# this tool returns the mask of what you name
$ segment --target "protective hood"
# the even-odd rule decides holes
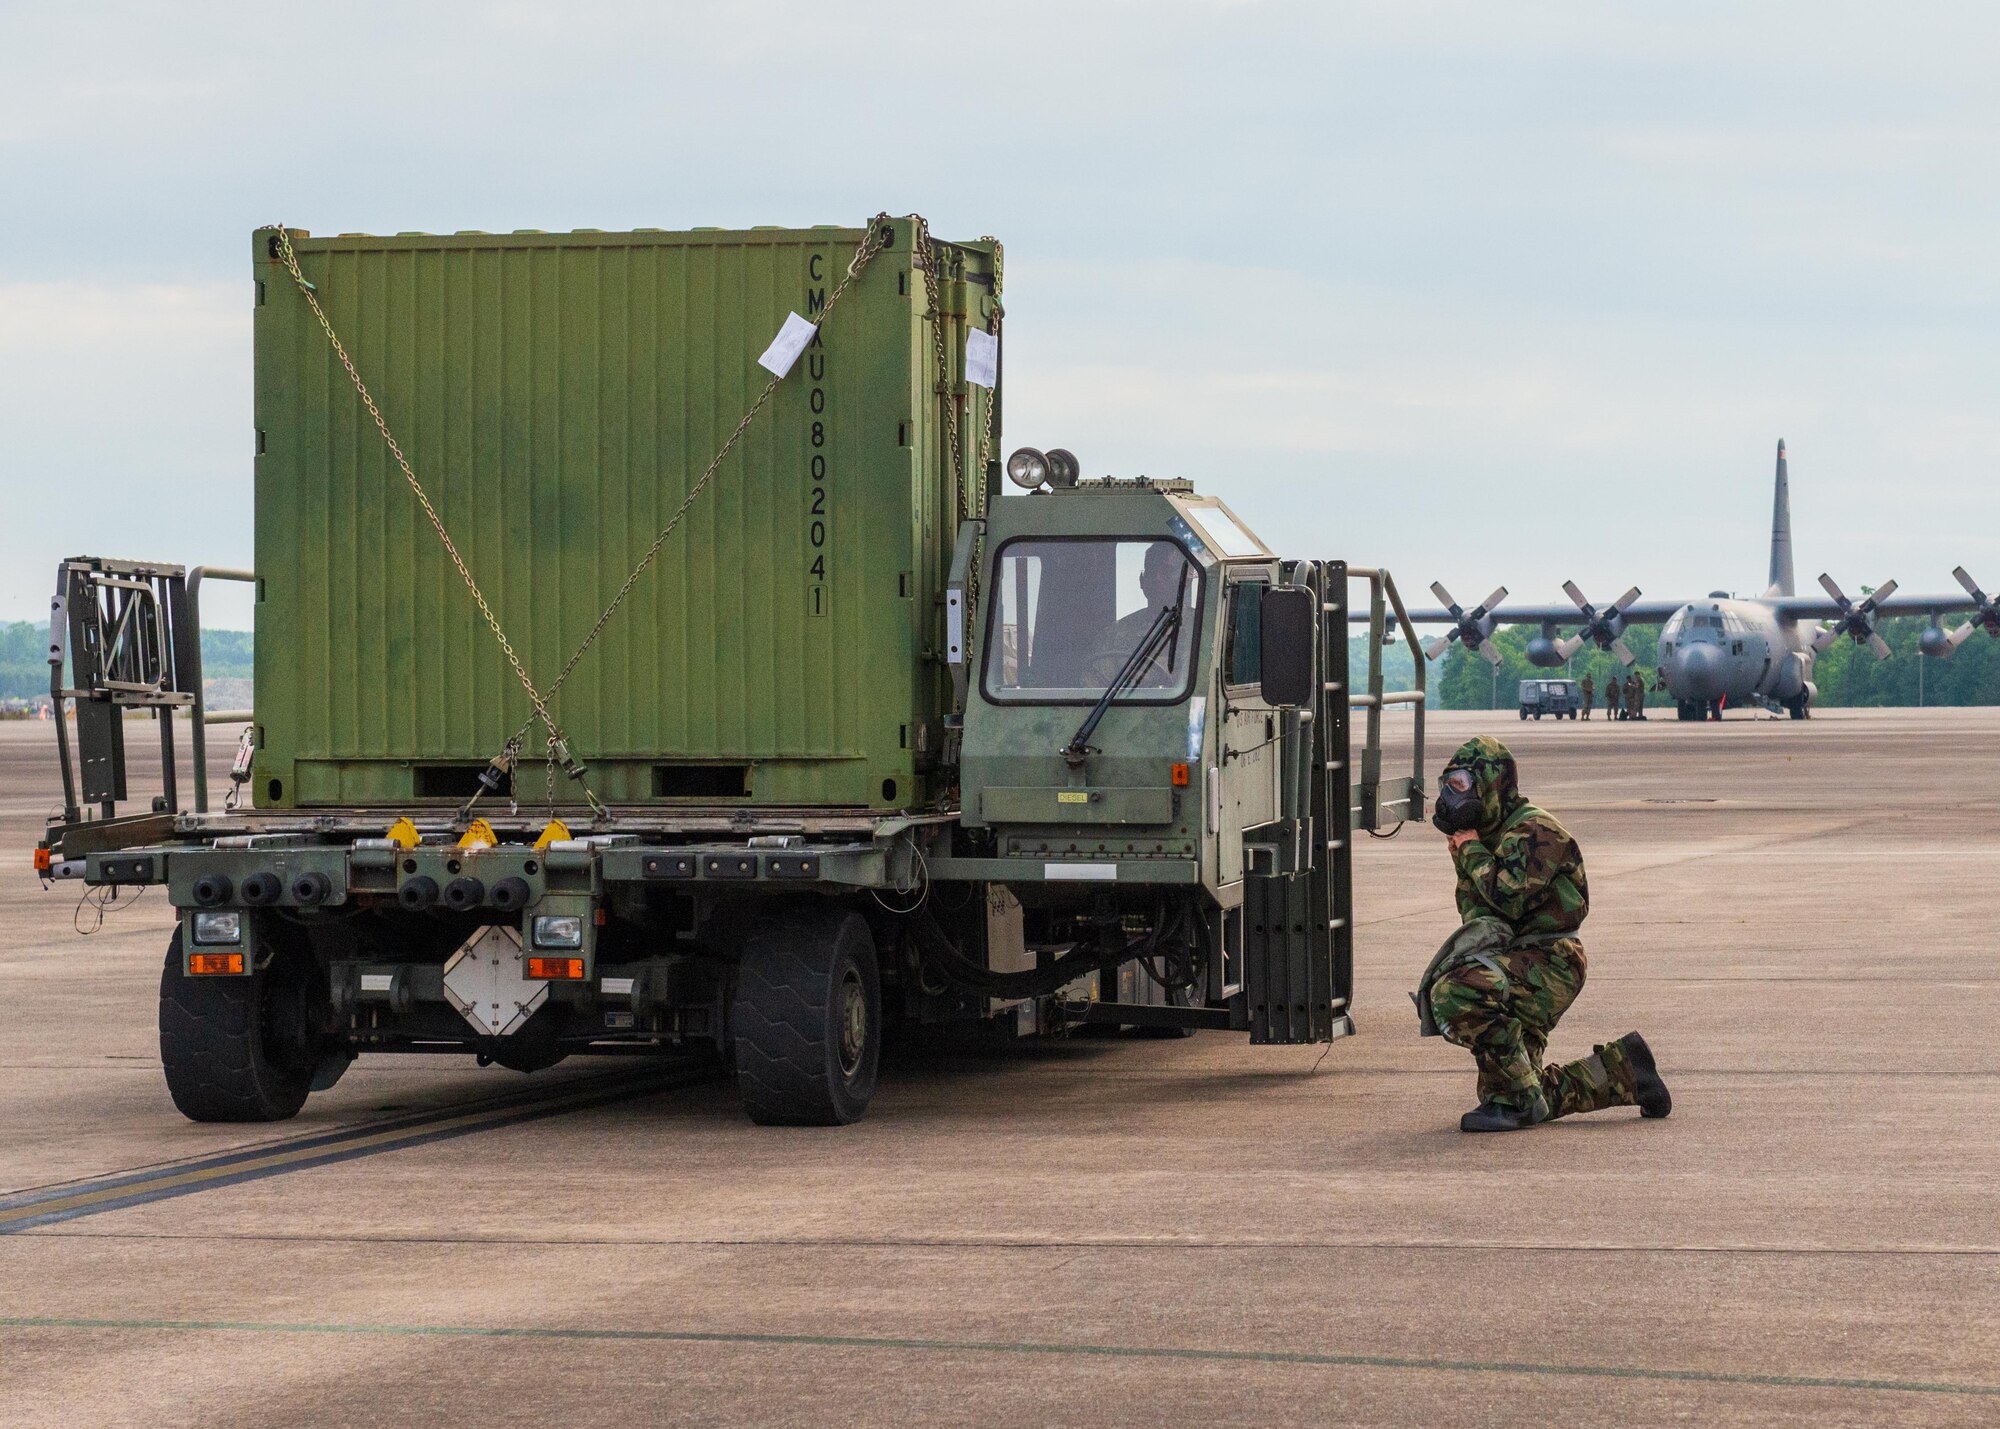
[[[1490,736],[1477,736],[1460,746],[1445,767],[1470,770],[1474,777],[1474,792],[1480,803],[1480,821],[1478,831],[1484,841],[1498,835],[1506,818],[1524,802],[1518,790],[1516,765],[1510,750],[1502,741]]]

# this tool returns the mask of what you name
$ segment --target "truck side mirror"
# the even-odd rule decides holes
[[[1310,590],[1300,587],[1267,586],[1262,592],[1260,615],[1262,656],[1261,663],[1261,697],[1274,707],[1305,707],[1314,703],[1316,624],[1315,598]]]

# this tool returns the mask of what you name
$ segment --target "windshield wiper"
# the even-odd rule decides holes
[[[1091,751],[1087,741],[1117,695],[1134,682],[1178,629],[1182,617],[1181,606],[1177,603],[1163,606],[1145,635],[1097,701],[1062,752],[1062,756],[1071,767],[1080,766]]]

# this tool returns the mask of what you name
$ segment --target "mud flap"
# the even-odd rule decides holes
[[[356,1054],[344,1047],[327,1051],[316,1065],[309,1088],[312,1093],[328,1090],[338,1082],[356,1058]]]

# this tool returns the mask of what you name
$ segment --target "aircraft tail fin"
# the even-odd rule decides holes
[[[1780,438],[1777,448],[1769,574],[1769,594],[1790,596],[1796,593],[1793,561],[1788,472],[1785,442]]]

